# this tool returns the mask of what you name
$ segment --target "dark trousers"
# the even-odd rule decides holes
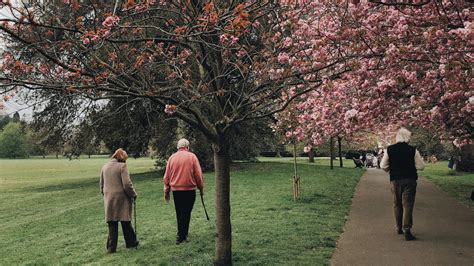
[[[182,240],[186,239],[188,235],[190,219],[192,210],[194,205],[196,194],[196,190],[191,190],[187,191],[173,191],[173,198],[175,206],[178,230],[177,237]]]
[[[110,253],[115,252],[117,247],[118,235],[118,221],[111,221],[106,223],[108,223],[108,231],[109,231],[107,243],[107,251]],[[126,245],[127,248],[131,247],[136,246],[136,241],[137,241],[135,233],[130,221],[121,221],[122,230]]]
[[[391,188],[393,196],[393,208],[396,224],[397,229],[403,229],[403,231],[408,231],[412,228],[413,222],[413,217],[412,217],[415,200],[416,193],[417,181],[412,179],[403,179],[401,180],[395,180],[391,181]]]

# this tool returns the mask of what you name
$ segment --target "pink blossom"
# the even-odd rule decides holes
[[[359,113],[357,110],[353,109],[346,111],[345,116],[344,115],[345,120],[349,120],[356,117]]]
[[[223,44],[227,42],[229,38],[227,34],[223,34],[221,35],[220,35],[219,39],[221,44],[222,42]]]
[[[283,42],[283,47],[287,48],[290,47],[293,41],[292,40],[290,37],[286,37]]]
[[[239,38],[235,36],[231,36],[231,44],[234,44],[238,42]]]
[[[283,52],[279,54],[278,57],[278,61],[283,64],[283,63],[287,63],[289,60],[289,55],[287,53]]]
[[[176,112],[177,110],[177,106],[175,105],[165,105],[165,113],[170,114],[172,114]]]
[[[103,21],[102,25],[109,28],[118,25],[120,21],[120,18],[117,16],[109,16]]]

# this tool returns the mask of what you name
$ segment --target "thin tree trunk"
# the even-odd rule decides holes
[[[312,147],[309,152],[309,161],[310,163],[314,163],[315,162],[314,157],[314,151]]]
[[[331,169],[335,168],[333,167],[334,151],[334,137],[330,137],[330,169]]]
[[[296,141],[293,146],[294,149],[293,154],[294,152],[293,158],[294,156],[294,178],[297,178],[297,162],[296,147]]]
[[[341,145],[342,146],[341,142],[342,140],[342,138],[340,137],[337,138],[338,142],[338,150],[340,165],[341,169],[343,166],[342,151]]]
[[[225,139],[218,144],[214,144],[213,147],[215,171],[215,196],[216,233],[215,236],[215,258],[214,265],[232,265],[232,246],[230,210],[230,166],[229,145],[228,141]]]

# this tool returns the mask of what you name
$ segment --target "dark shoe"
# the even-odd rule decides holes
[[[411,241],[416,239],[417,238],[413,235],[412,235],[410,231],[406,231],[404,234],[405,240],[407,241]]]
[[[108,248],[110,249],[107,249],[107,253],[105,254],[112,254],[116,252],[116,250],[112,249]]]
[[[403,230],[401,229],[397,229],[397,234],[402,235],[400,234],[404,234]]]
[[[134,248],[138,247],[139,243],[139,241],[137,241],[133,244],[125,247],[128,248]]]
[[[176,239],[176,245],[178,245],[186,241],[186,238],[183,238],[179,236],[177,236]]]

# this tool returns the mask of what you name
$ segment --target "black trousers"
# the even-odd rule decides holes
[[[114,252],[116,251],[118,238],[118,221],[109,221],[111,222],[107,222],[109,231],[107,243],[107,250],[109,253]],[[135,246],[137,241],[135,233],[130,221],[121,221],[122,230],[126,245],[127,248]]]
[[[188,234],[191,215],[192,210],[194,205],[196,194],[196,190],[191,190],[187,191],[173,191],[173,199],[174,201],[178,228],[177,237],[182,240],[187,238]]]

